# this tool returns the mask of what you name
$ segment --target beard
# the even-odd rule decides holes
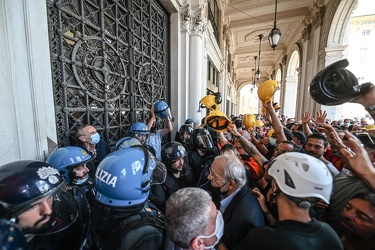
[[[45,231],[48,227],[49,223],[51,220],[51,215],[44,215],[44,216],[34,223],[34,225],[30,227],[23,228],[22,231],[23,231],[25,235],[31,234],[35,234],[40,231]],[[42,224],[39,224],[43,221],[48,218],[50,219],[46,222]]]
[[[311,156],[319,159],[320,158],[324,155],[322,154],[316,153],[312,151],[306,151],[307,154]]]

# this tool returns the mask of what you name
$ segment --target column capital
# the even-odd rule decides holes
[[[181,21],[181,31],[189,31],[190,29],[191,22],[193,13],[190,2],[186,2],[180,9]]]
[[[207,19],[205,15],[205,8],[206,2],[201,2],[203,3],[200,3],[198,8],[199,9],[195,10],[194,15],[192,19],[191,28],[192,33],[203,35],[207,27]]]

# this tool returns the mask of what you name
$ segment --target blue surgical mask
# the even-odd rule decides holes
[[[91,140],[90,144],[96,145],[95,144],[99,143],[100,139],[100,137],[98,133],[94,133],[96,134],[90,136]]]
[[[78,186],[83,184],[88,180],[89,176],[88,174],[87,177],[83,179],[79,179],[75,180],[73,178],[72,182],[73,184],[78,185]]]
[[[220,211],[218,211],[218,213],[216,217],[216,224],[215,231],[213,234],[206,236],[198,236],[201,238],[210,238],[214,236],[216,236],[216,240],[215,243],[210,246],[205,246],[204,249],[210,249],[214,248],[215,245],[218,244],[218,243],[223,235],[224,231],[224,221],[222,215]]]

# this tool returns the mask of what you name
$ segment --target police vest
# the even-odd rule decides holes
[[[147,236],[151,230],[154,234],[155,232],[159,234],[159,238],[164,237],[165,233],[164,217],[162,213],[153,203],[146,201],[143,208],[140,213],[128,217],[123,220],[106,233],[100,235],[96,235],[96,245],[102,250],[112,250],[117,249],[121,241],[126,242],[127,246],[125,249],[132,249],[132,246],[142,241],[143,237]],[[134,235],[130,236],[129,235],[133,230],[137,230],[136,238]]]

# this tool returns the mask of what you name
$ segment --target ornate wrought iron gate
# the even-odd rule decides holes
[[[72,144],[76,127],[85,123],[95,126],[100,134],[108,143],[112,144],[125,135],[130,125],[136,121],[147,121],[151,104],[160,99],[168,101],[169,71],[169,15],[157,0],[47,0],[48,20],[55,109],[59,147]]]

